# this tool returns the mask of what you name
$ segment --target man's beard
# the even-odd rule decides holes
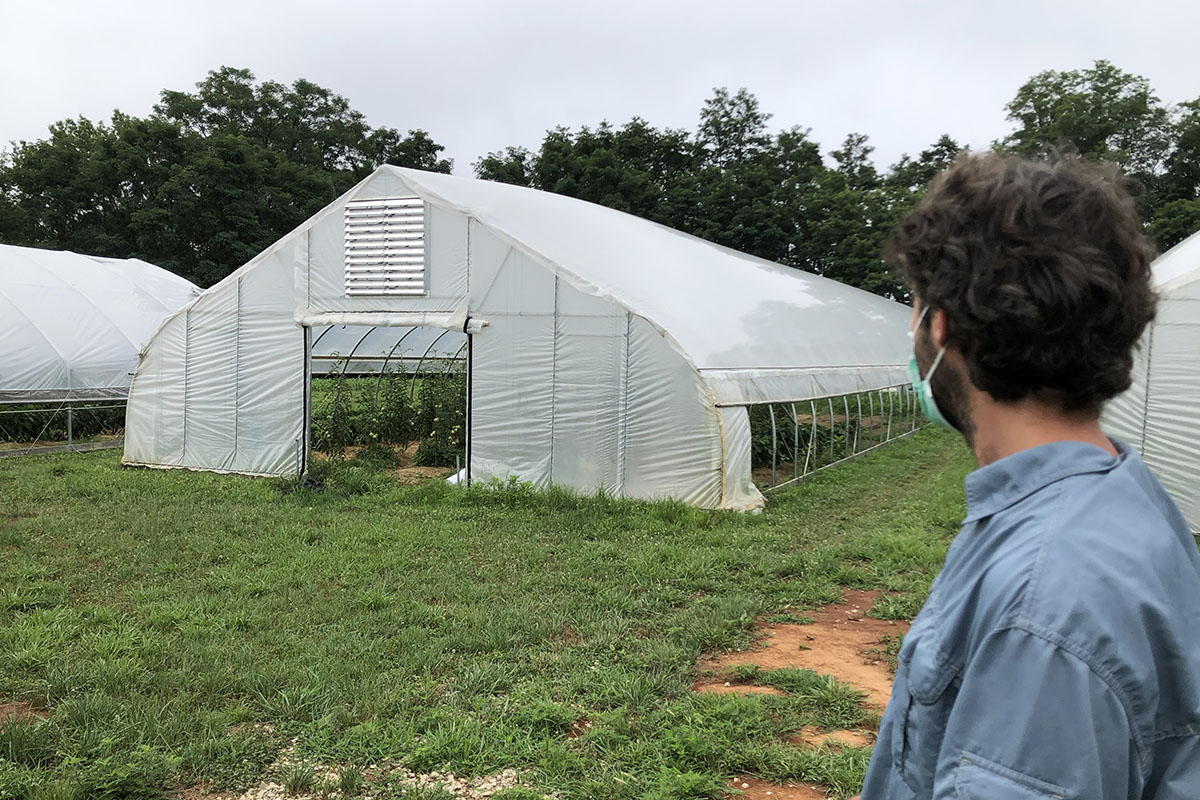
[[[970,412],[969,396],[967,390],[969,378],[943,357],[937,369],[929,380],[930,388],[937,406],[948,423],[963,435],[968,444],[972,443],[975,428]],[[917,331],[915,353],[921,375],[926,376],[936,356],[937,351],[930,339],[928,328],[922,328]]]

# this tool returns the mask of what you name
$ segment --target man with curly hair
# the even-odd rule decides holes
[[[1200,555],[1183,517],[1133,450],[1103,435],[1098,417],[1105,402],[1129,387],[1133,350],[1155,311],[1148,247],[1134,205],[1115,169],[1072,160],[1037,162],[990,154],[960,157],[894,231],[887,255],[905,276],[914,296],[914,386],[929,418],[961,432],[981,466],[966,479],[967,516],[923,609],[903,642],[892,697],[885,713],[862,795],[864,800],[1036,798],[1195,800],[1200,797]]]

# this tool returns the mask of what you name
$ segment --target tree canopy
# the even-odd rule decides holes
[[[441,147],[422,129],[372,128],[348,100],[307,80],[258,82],[249,70],[221,67],[197,85],[194,92],[164,90],[150,115],[143,119],[116,112],[108,123],[74,118],[53,124],[46,139],[18,143],[0,158],[0,241],[146,259],[203,284],[218,281],[383,163],[449,172]],[[964,149],[948,135],[880,170],[867,134],[853,133],[828,152],[801,126],[772,131],[771,118],[748,89],[717,88],[701,108],[695,130],[659,128],[638,117],[623,124],[551,129],[536,150],[511,145],[474,161],[476,176],[555,192],[610,206],[760,257],[903,300],[908,294],[881,258],[884,240],[900,216],[920,198],[931,179]],[[1014,130],[992,145],[1001,151],[1030,155],[1055,154],[1116,161],[1133,181],[1149,234],[1163,250],[1200,228],[1200,97],[1171,107],[1157,98],[1147,80],[1100,60],[1087,69],[1043,72],[1025,81],[1005,108]]]
[[[1107,60],[1099,60],[1089,69],[1041,72],[1025,83],[1005,109],[1016,130],[996,144],[1000,149],[1027,155],[1075,153],[1086,159],[1115,162],[1137,183],[1140,210],[1159,248],[1167,249],[1200,227],[1200,98],[1171,108],[1160,101],[1145,78],[1122,71]]]
[[[910,206],[932,176],[951,161],[962,148],[946,135],[915,158],[904,157],[888,174],[880,175],[870,157],[872,149],[865,134],[852,134],[826,159],[808,131],[797,126],[771,134],[768,128],[769,117],[749,91],[717,89],[701,110],[697,131],[658,129],[638,118],[617,129],[607,123],[574,131],[561,127],[549,132],[536,153],[514,146],[484,156],[474,163],[476,176],[560,193],[613,207],[760,257],[819,274],[887,296],[905,299],[906,292],[881,259],[883,241],[899,214]]]
[[[19,143],[0,160],[0,240],[15,244],[68,249],[96,255],[143,258],[206,286],[224,277],[385,162],[448,173],[452,164],[439,156],[443,149],[422,129],[403,135],[391,128],[371,128],[346,99],[304,79],[287,86],[271,81],[258,83],[250,71],[225,67],[211,72],[193,93],[165,89],[149,117],[139,118],[116,112],[107,124],[82,118],[54,123],[46,139]]]
[[[605,121],[594,128],[551,130],[537,151],[511,147],[486,155],[474,163],[477,176],[559,192],[634,213],[754,255],[820,274],[890,297],[906,299],[906,291],[880,258],[884,241],[899,217],[919,199],[932,179],[965,148],[946,134],[915,156],[904,155],[884,172],[874,163],[868,135],[851,132],[838,147],[825,153],[805,129],[794,127],[771,134],[770,117],[749,91],[718,88],[701,108],[696,131],[661,130],[638,118],[617,129]],[[999,151],[1032,156],[1074,157],[1117,162],[1130,178],[1150,234],[1162,250],[1200,229],[1200,98],[1169,108],[1157,98],[1146,79],[1123,71],[1104,60],[1085,70],[1040,73],[1022,85],[1006,108],[1015,130],[992,145]]]

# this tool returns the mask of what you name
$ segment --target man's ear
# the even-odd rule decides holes
[[[930,335],[932,343],[939,349],[947,345],[949,330],[949,325],[948,318],[944,311],[940,309],[934,309],[930,314]]]

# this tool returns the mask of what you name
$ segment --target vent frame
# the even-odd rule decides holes
[[[352,200],[347,202],[343,214],[343,252],[344,292],[347,297],[374,297],[385,296],[418,297],[428,296],[428,217],[426,205],[422,197],[408,196]]]

